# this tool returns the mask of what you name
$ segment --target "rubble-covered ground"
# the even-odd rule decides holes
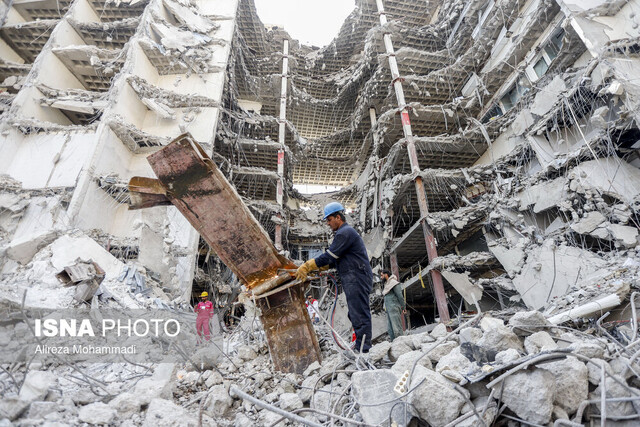
[[[0,425],[142,425],[146,426],[193,425],[245,426],[252,425],[395,425],[469,426],[494,425],[588,425],[606,418],[606,425],[636,425],[640,416],[640,344],[636,324],[623,319],[607,323],[606,316],[554,324],[537,311],[500,311],[458,317],[449,331],[443,324],[424,326],[392,341],[379,341],[367,355],[352,360],[333,343],[328,325],[316,326],[324,358],[321,364],[315,362],[301,375],[274,371],[260,322],[250,305],[244,318],[233,330],[222,332],[224,354],[214,351],[185,356],[184,363],[135,364],[131,363],[66,363],[62,356],[51,364],[19,363],[1,365]]]

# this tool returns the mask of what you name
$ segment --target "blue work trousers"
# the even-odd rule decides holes
[[[368,352],[371,347],[372,330],[371,315],[369,301],[369,297],[372,287],[372,280],[366,275],[350,271],[340,275],[347,302],[348,310],[348,317],[354,329],[356,336],[355,349],[359,351],[362,347],[362,352]],[[364,336],[364,346],[362,344]]]

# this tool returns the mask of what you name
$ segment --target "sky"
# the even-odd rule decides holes
[[[355,0],[255,0],[256,8],[259,16],[264,24],[281,25],[291,36],[304,44],[322,47],[329,44],[336,35],[345,19],[354,10]]]

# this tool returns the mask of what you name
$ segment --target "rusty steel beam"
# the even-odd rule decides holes
[[[133,209],[148,207],[169,202],[176,206],[222,261],[248,289],[266,292],[255,300],[262,309],[261,319],[264,326],[271,355],[276,369],[286,372],[302,373],[310,363],[320,360],[320,351],[316,335],[304,303],[303,283],[295,282],[285,283],[291,273],[278,274],[278,270],[291,270],[297,268],[292,262],[279,254],[267,234],[245,205],[241,198],[200,146],[186,133],[178,137],[168,145],[147,158],[158,179],[134,177],[129,184]]]
[[[276,369],[283,372],[302,374],[309,365],[316,361],[321,362],[321,352],[315,331],[308,314],[304,299],[303,284],[296,284],[290,287],[257,299],[257,304],[261,311],[261,320],[263,324],[271,357]]]
[[[249,289],[276,275],[277,269],[288,268],[295,268],[295,265],[277,252],[268,235],[253,216],[234,189],[198,144],[189,135],[182,135],[163,148],[147,158],[152,168],[166,192],[168,198],[188,220],[211,247],[217,255]]]

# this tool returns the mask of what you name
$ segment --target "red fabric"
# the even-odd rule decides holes
[[[202,316],[206,316],[207,318],[211,318],[213,315],[213,303],[210,301],[206,301],[202,302],[202,301],[197,304],[195,308],[195,311],[198,315],[198,319]]]
[[[199,336],[203,336],[206,341],[210,341],[210,335],[209,322],[213,314],[213,303],[210,301],[200,301],[196,306],[194,310],[197,314],[196,326],[197,332]]]
[[[210,338],[209,319],[208,317],[200,316],[200,314],[197,318],[196,323],[196,327],[198,335],[198,336],[202,337],[204,334],[204,339],[209,342]]]

